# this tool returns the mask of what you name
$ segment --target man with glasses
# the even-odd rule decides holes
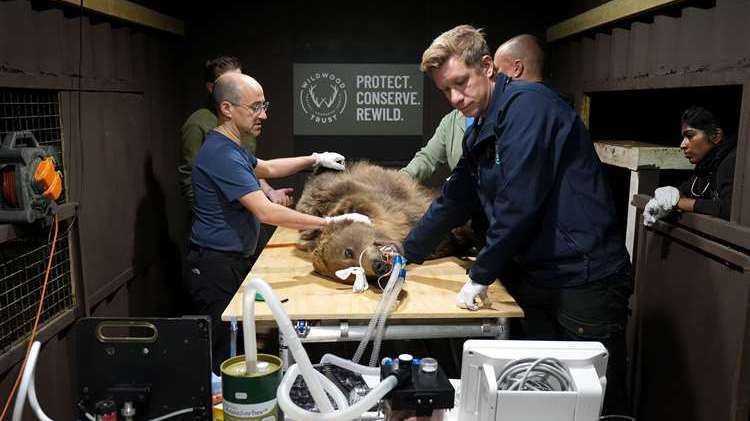
[[[178,168],[181,192],[186,199],[191,210],[194,203],[194,198],[191,180],[192,166],[198,152],[208,132],[217,126],[218,122],[217,116],[212,110],[210,97],[213,91],[215,79],[227,72],[242,72],[241,62],[235,57],[221,56],[206,62],[204,70],[204,78],[205,86],[209,96],[208,101],[208,106],[199,109],[192,113],[181,128],[182,152],[182,163]],[[274,189],[263,179],[259,179],[261,188],[270,200],[284,206],[291,206],[293,202],[292,193],[294,189],[288,188]],[[253,155],[256,151],[256,139],[252,136],[244,136],[241,140],[241,146]]]
[[[241,147],[242,136],[258,136],[267,117],[268,105],[261,86],[255,79],[237,72],[227,72],[216,80],[213,97],[218,117],[218,126],[209,132],[195,160],[192,176],[192,185],[195,196],[194,215],[187,258],[189,292],[197,314],[211,315],[212,321],[213,370],[218,373],[221,362],[229,357],[229,331],[219,318],[250,269],[249,260],[257,246],[260,222],[296,229],[319,229],[331,222],[351,220],[369,223],[369,219],[364,215],[351,214],[322,218],[301,213],[270,201],[260,188],[259,178],[272,178],[287,177],[307,168],[318,166],[339,170],[344,170],[344,157],[336,153],[327,152],[298,157],[261,160]]]

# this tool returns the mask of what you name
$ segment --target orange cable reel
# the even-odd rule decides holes
[[[56,165],[54,159],[51,157],[46,157],[38,163],[34,173],[34,182],[38,191],[40,191],[44,197],[50,200],[57,200],[61,196],[62,190],[62,178],[60,172],[56,170]]]

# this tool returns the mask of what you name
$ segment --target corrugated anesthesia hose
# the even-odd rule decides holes
[[[256,291],[260,292],[269,307],[286,342],[290,351],[297,362],[285,374],[277,390],[277,397],[279,405],[286,415],[294,419],[322,421],[341,421],[354,419],[366,412],[398,384],[395,376],[389,376],[359,401],[349,407],[347,399],[336,385],[313,367],[306,352],[278,298],[266,282],[258,278],[252,278],[245,289],[243,300],[243,327],[247,342],[248,335],[252,337],[248,345],[255,344],[254,304]],[[289,396],[294,380],[301,374],[320,412],[311,412],[297,406]],[[359,365],[327,353],[320,361],[325,362],[363,374],[375,374],[377,369]],[[338,409],[333,410],[328,394],[334,399]],[[245,352],[252,352],[247,348]]]

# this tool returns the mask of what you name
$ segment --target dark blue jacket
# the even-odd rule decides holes
[[[511,267],[521,267],[523,278],[539,286],[559,287],[578,285],[604,278],[629,264],[622,233],[618,226],[609,188],[586,128],[568,104],[555,92],[541,83],[511,81],[499,74],[487,113],[467,132],[464,142],[464,155],[443,187],[442,192],[404,242],[405,258],[419,264],[431,253],[449,229],[465,222],[473,211],[482,210],[489,223],[485,246],[480,252],[469,274],[473,281],[488,285],[498,278],[511,277]]]

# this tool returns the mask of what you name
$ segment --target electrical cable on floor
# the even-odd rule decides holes
[[[53,225],[54,234],[49,248],[51,248],[46,269],[38,307],[33,327],[29,339],[29,343],[27,347],[24,359],[20,367],[18,375],[2,411],[0,415],[0,421],[6,420],[5,419],[16,391],[19,385],[34,341],[35,341],[38,327],[43,310],[46,291],[54,257],[58,234],[58,217],[55,213]]]
[[[599,419],[602,420],[617,419],[621,419],[631,421],[636,421],[636,418],[634,417],[623,415],[616,415],[612,414],[614,415],[605,415],[600,417]]]

